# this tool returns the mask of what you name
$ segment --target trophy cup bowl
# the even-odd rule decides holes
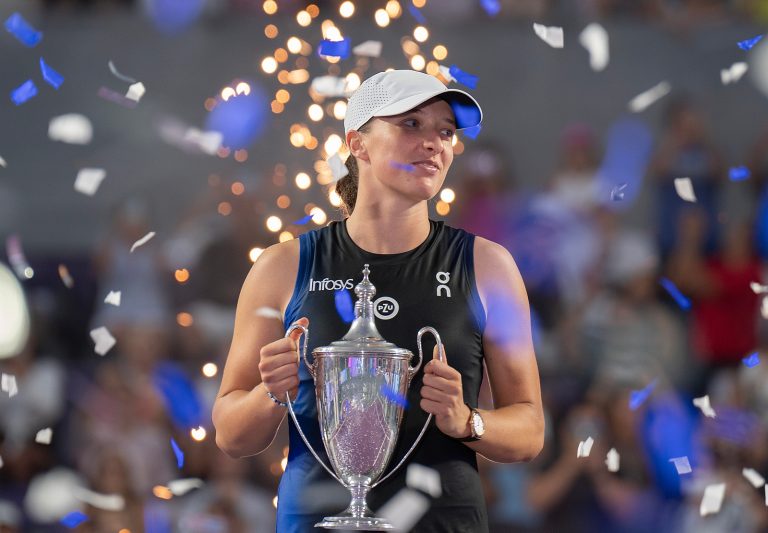
[[[355,305],[355,318],[348,333],[339,341],[314,349],[312,364],[307,358],[308,327],[293,323],[286,333],[286,337],[297,328],[303,331],[304,342],[301,356],[314,379],[319,423],[324,446],[332,468],[327,466],[308,441],[299,424],[290,397],[286,393],[289,411],[301,437],[313,455],[330,474],[351,492],[351,504],[342,514],[325,518],[314,526],[332,529],[359,530],[390,530],[395,528],[386,518],[375,516],[366,505],[366,496],[370,489],[386,479],[402,465],[420,441],[432,418],[430,414],[414,443],[396,466],[384,477],[379,479],[389,462],[396,444],[409,385],[423,361],[421,338],[425,332],[433,333],[437,341],[439,358],[444,361],[444,350],[437,331],[430,327],[424,327],[416,334],[419,351],[417,365],[411,366],[412,352],[385,341],[376,330],[372,300],[376,288],[368,280],[369,269],[366,263],[362,282],[354,288],[359,298]]]

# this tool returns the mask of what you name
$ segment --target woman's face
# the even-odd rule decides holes
[[[423,200],[431,199],[440,190],[453,159],[452,140],[456,130],[454,115],[450,105],[443,100],[435,98],[401,115],[374,118],[370,123],[370,127],[366,133],[361,134],[365,150],[364,158],[370,165],[372,173],[378,183],[389,189],[408,197]]]

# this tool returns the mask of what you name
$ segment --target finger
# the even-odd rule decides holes
[[[265,388],[274,395],[278,397],[279,399],[284,400],[285,393],[294,389],[299,386],[299,380],[297,376],[293,376],[276,382],[269,385],[265,384]]]
[[[446,378],[453,379],[460,377],[459,372],[447,364],[436,359],[434,359],[428,363],[425,369],[425,373]]]
[[[293,364],[284,365],[271,371],[268,375],[264,376],[264,380],[268,380],[272,382],[280,381],[289,377],[298,375],[298,365],[295,363],[291,363]]]
[[[428,399],[422,399],[420,402],[420,407],[426,412],[435,415],[442,414],[443,410],[442,409],[442,404]]]
[[[263,358],[260,364],[262,371],[271,371],[286,365],[294,364],[298,364],[296,352],[292,352],[288,351],[283,353]]]
[[[260,353],[261,357],[266,357],[275,355],[286,352],[297,351],[298,346],[297,341],[288,336],[265,345],[261,348]]]
[[[433,360],[438,360],[439,362],[439,344],[436,344],[433,349]],[[443,347],[443,362],[447,362],[446,350],[444,345],[442,345]]]
[[[423,385],[432,387],[439,390],[449,393],[453,393],[458,389],[459,381],[455,379],[450,379],[432,374],[427,374],[422,381]]]
[[[298,341],[302,334],[304,333],[302,329],[298,328],[289,333],[288,338],[295,340],[293,341]],[[302,317],[293,323],[292,326],[297,324],[306,327],[309,325],[309,321],[307,317]]]
[[[430,387],[422,387],[420,392],[422,399],[426,399],[443,405],[447,404],[452,401],[452,396],[448,394],[443,391]]]

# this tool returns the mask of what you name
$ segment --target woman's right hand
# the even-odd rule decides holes
[[[291,401],[295,400],[298,390],[299,381],[298,372],[300,357],[298,350],[298,342],[302,333],[302,329],[295,329],[288,337],[284,337],[263,346],[260,352],[259,370],[265,389],[281,401],[285,401],[286,392],[290,393]],[[307,317],[301,317],[296,323],[308,328],[309,322]]]

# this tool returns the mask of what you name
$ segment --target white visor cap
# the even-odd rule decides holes
[[[356,130],[374,117],[399,115],[408,111],[434,97],[439,96],[448,102],[454,113],[458,130],[479,125],[482,120],[482,111],[476,100],[466,92],[456,89],[450,89],[434,76],[414,70],[393,70],[375,74],[364,81],[349,99],[344,122],[345,137],[350,130]]]

